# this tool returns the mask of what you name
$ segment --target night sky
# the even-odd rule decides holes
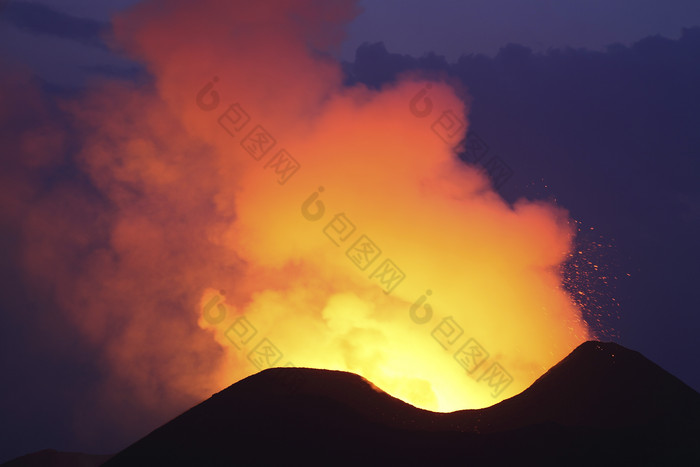
[[[426,70],[449,75],[464,85],[471,99],[470,138],[483,149],[463,152],[462,160],[484,167],[503,198],[512,203],[521,198],[551,200],[566,209],[579,226],[575,252],[563,274],[587,294],[578,298],[586,321],[601,340],[612,340],[638,351],[695,389],[700,390],[697,360],[700,355],[700,300],[697,295],[700,219],[700,3],[692,1],[458,1],[360,1],[363,11],[347,26],[347,38],[333,53],[342,63],[347,85],[363,83],[373,89],[392,84],[403,72]],[[189,407],[193,401],[183,398],[177,411],[149,413],[144,419],[152,424],[136,432],[126,425],[105,427],[96,436],[86,432],[95,389],[106,377],[97,343],[64,317],[56,283],[41,282],[26,272],[24,248],[28,229],[39,231],[27,205],[68,178],[86,189],[74,197],[80,207],[91,187],[69,154],[78,150],[79,141],[60,141],[67,158],[54,165],[38,160],[23,166],[38,192],[29,195],[14,181],[22,146],[16,140],[25,130],[48,120],[58,129],[73,125],[62,117],[61,99],[70,99],[104,79],[150,86],[149,71],[107,44],[113,43],[109,16],[138,2],[131,0],[95,2],[84,0],[56,0],[36,2],[0,1],[0,76],[4,85],[23,81],[2,101],[0,221],[0,270],[3,298],[0,309],[0,461],[45,448],[111,454]],[[88,250],[101,248],[77,235],[73,242]],[[506,172],[489,172],[489,160],[506,166]],[[71,231],[64,225],[46,224],[41,228]],[[85,315],[99,315],[100,310],[84,309]],[[48,262],[42,277],[53,275]],[[39,143],[51,148],[54,141]]]

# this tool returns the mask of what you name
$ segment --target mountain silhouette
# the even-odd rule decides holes
[[[51,449],[47,449],[33,453],[28,454],[2,464],[3,467],[99,467],[112,456],[106,455],[96,455],[68,452],[62,452]]]
[[[360,376],[346,372],[301,368],[277,368],[265,370],[238,382],[177,417],[112,457],[104,466],[201,465],[419,465],[446,465],[452,463],[479,465],[700,465],[700,394],[641,355],[616,344],[590,341],[581,345],[520,394],[487,408],[446,413],[436,413],[419,409],[390,396]]]

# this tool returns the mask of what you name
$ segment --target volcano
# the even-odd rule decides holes
[[[302,368],[270,368],[236,383],[170,421],[109,459],[104,466],[129,466],[310,465],[448,465],[455,462],[480,465],[700,465],[700,394],[637,352],[616,344],[590,341],[582,344],[520,394],[484,409],[437,413],[419,409],[387,394],[362,377],[347,372]],[[30,465],[16,462],[7,465]]]
[[[700,463],[700,394],[638,353],[613,343],[585,342],[521,394],[484,409],[437,413],[418,409],[381,391],[368,381],[352,373],[304,368],[277,368],[265,370],[228,387],[159,428],[113,457],[104,466],[163,465],[306,465],[373,464],[434,465],[452,462],[491,465],[536,464],[577,465],[622,463],[628,465]]]

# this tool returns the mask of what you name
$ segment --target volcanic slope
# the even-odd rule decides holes
[[[436,413],[418,409],[385,393],[358,375],[346,372],[300,368],[272,368],[237,382],[167,423],[114,456],[104,466],[189,465],[373,465],[386,464],[420,465],[458,462],[473,465],[669,465],[700,465],[700,394],[641,355],[614,343],[588,342],[581,345],[520,394],[488,408],[447,413]]]

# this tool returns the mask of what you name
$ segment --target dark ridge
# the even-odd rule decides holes
[[[510,429],[531,424],[550,422],[568,426],[619,428],[630,426],[662,424],[678,424],[689,425],[700,420],[700,397],[696,391],[640,354],[614,343],[590,341],[580,345],[568,356],[548,371],[520,394],[482,411],[482,419],[488,421],[480,426],[482,431]]]
[[[436,464],[467,461],[474,465],[505,465],[515,462],[527,465],[578,465],[622,463],[629,465],[670,464],[700,459],[695,447],[700,433],[700,394],[639,354],[613,343],[585,342],[522,393],[490,408],[442,414],[418,409],[375,388],[370,382],[352,373],[304,368],[281,368],[265,370],[231,386],[172,420],[116,455],[105,466],[172,465],[317,465]]]
[[[34,453],[28,454],[2,464],[2,467],[98,467],[108,460],[112,456],[108,455],[93,455],[69,452],[61,452],[51,449],[46,449]]]

